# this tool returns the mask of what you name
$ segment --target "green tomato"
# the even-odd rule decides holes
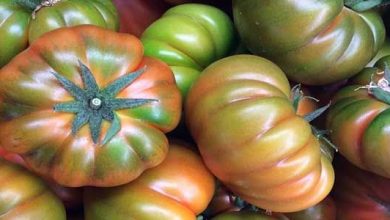
[[[65,0],[54,1],[53,5],[44,7],[34,13],[34,11],[40,4],[38,0],[2,0],[0,3],[0,31],[1,35],[0,48],[0,67],[4,66],[17,54],[26,48],[32,42],[45,33],[58,28],[73,26],[84,24],[91,24],[110,29],[115,31],[120,27],[116,10],[111,0]],[[33,14],[35,15],[33,19]]]
[[[233,12],[235,24],[241,38],[251,52],[269,59],[277,64],[286,74],[290,80],[308,85],[321,85],[333,83],[350,77],[360,71],[375,55],[385,40],[385,27],[379,14],[373,11],[358,13],[351,10],[344,6],[342,0],[325,0],[321,1],[313,0],[248,0],[244,1],[233,0]]]
[[[200,4],[184,4],[169,9],[164,15],[149,26],[142,35],[141,38],[145,48],[145,55],[155,57],[161,59],[169,65],[174,73],[179,88],[184,98],[192,84],[197,78],[201,71],[211,63],[225,56],[230,52],[234,45],[235,34],[233,23],[226,13],[216,7]]]

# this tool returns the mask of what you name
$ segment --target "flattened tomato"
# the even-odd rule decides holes
[[[181,97],[170,68],[160,60],[144,57],[142,44],[136,37],[126,34],[121,34],[91,25],[74,27],[59,29],[44,35],[0,70],[0,145],[6,150],[21,155],[31,169],[66,186],[81,186],[85,185],[108,186],[124,184],[136,178],[146,169],[160,164],[167,154],[168,142],[165,133],[175,128],[181,116]]]
[[[233,12],[235,24],[242,40],[250,51],[255,54],[266,57],[276,63],[286,74],[290,80],[309,85],[321,85],[333,83],[348,78],[357,73],[375,56],[385,39],[385,28],[381,17],[377,12],[369,11],[358,13],[345,7],[342,0],[250,0],[233,0]]]
[[[183,144],[171,144],[169,150],[167,158],[159,165],[146,171],[137,179],[127,184],[118,187],[102,188],[86,188],[84,195],[86,220],[115,219],[170,220],[174,219],[183,220],[196,219],[196,215],[200,214],[206,207],[212,198],[215,188],[214,177],[208,170],[204,164],[201,157]]]
[[[298,211],[313,206],[325,198],[332,188],[334,179],[334,172],[330,161],[321,154],[319,142],[312,133],[311,126],[301,117],[297,115],[290,100],[290,87],[286,77],[279,67],[264,58],[251,55],[237,55],[222,59],[212,64],[204,70],[190,91],[186,104],[185,114],[189,130],[197,143],[202,156],[207,166],[231,191],[250,203],[269,211],[286,212]]]

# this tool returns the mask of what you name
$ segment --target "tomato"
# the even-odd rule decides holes
[[[242,40],[252,53],[266,57],[276,63],[286,74],[290,80],[309,85],[321,85],[333,83],[350,77],[360,71],[373,58],[385,39],[385,27],[379,14],[373,11],[368,11],[360,13],[355,12],[343,6],[343,0],[281,0],[277,1],[269,0],[233,0],[233,8],[234,22]]]
[[[50,190],[41,179],[21,167],[4,160],[0,158],[0,215],[0,219],[35,219],[50,220],[54,219],[59,220],[65,220],[66,218],[65,208],[61,202]]]
[[[54,2],[52,6],[41,7],[36,13],[32,12],[44,1],[30,0],[2,0],[0,3],[0,32],[2,38],[0,42],[0,68],[7,63],[17,54],[23,50],[32,42],[44,33],[61,27],[78,25],[83,24],[92,24],[114,30],[117,30],[119,24],[116,10],[111,0],[50,0],[45,2]],[[32,18],[32,14],[35,14],[35,18]]]
[[[337,219],[348,220],[353,220],[357,219],[362,220],[386,220],[390,219],[390,179],[376,175],[370,172],[364,171],[354,166],[342,158],[338,158],[335,162],[336,170],[336,180],[334,190],[334,198],[337,208]]]
[[[172,73],[167,65],[156,59],[144,57],[141,41],[132,35],[118,33],[92,25],[58,29],[44,35],[0,70],[0,122],[0,144],[5,150],[22,155],[29,168],[43,176],[54,180],[61,185],[74,187],[87,185],[100,186],[112,186],[126,183],[138,177],[145,169],[156,166],[165,158],[168,148],[168,142],[165,133],[175,128],[181,116],[181,98]]]
[[[160,59],[167,63],[171,68],[175,76],[176,81],[183,97],[185,97],[189,89],[200,73],[204,68],[214,61],[226,56],[233,49],[235,36],[234,27],[232,22],[228,15],[219,9],[212,6],[200,4],[185,4],[170,8],[164,15],[149,26],[142,35],[141,39],[145,48],[145,55],[155,57]]]
[[[334,180],[333,169],[330,161],[325,157],[321,155],[319,142],[312,133],[310,125],[301,117],[297,116],[290,100],[290,87],[286,77],[279,67],[264,58],[251,55],[235,55],[217,61],[206,68],[191,89],[187,98],[185,114],[188,127],[198,146],[205,163],[214,175],[229,189],[244,200],[254,205],[269,211],[284,212],[294,212],[310,207],[321,201],[330,192]]]
[[[46,182],[51,189],[61,200],[64,204],[66,208],[76,208],[81,207],[82,203],[82,189],[80,188],[76,188],[64,187],[59,185],[52,181],[48,180],[46,180]],[[1,148],[0,149],[0,157],[15,164],[17,164],[26,168],[27,168],[27,165],[21,156],[17,154],[8,152]]]
[[[127,184],[121,186],[106,188],[86,188],[84,195],[86,220],[113,219],[140,219],[144,220],[153,219],[165,220],[178,219],[196,219],[196,215],[200,214],[204,210],[211,199],[214,192],[215,186],[214,178],[204,165],[200,156],[196,153],[184,145],[172,143],[170,146],[167,158],[159,165],[146,171],[137,179]]]
[[[314,206],[298,212],[284,214],[288,217],[289,220],[336,220],[336,206],[334,200],[329,196],[322,201]],[[339,218],[343,220],[345,219],[341,218]]]
[[[390,104],[378,98],[372,93],[372,89],[362,88],[369,85],[372,77],[374,85],[380,81],[377,81],[385,75],[375,74],[383,68],[382,66],[386,59],[380,59],[377,67],[366,68],[351,81],[351,85],[346,86],[336,93],[332,100],[332,105],[327,115],[326,123],[328,128],[331,132],[330,136],[333,142],[338,148],[340,153],[352,163],[362,169],[370,171],[385,177],[390,178],[390,167],[388,161],[390,152],[388,144],[390,140],[390,132],[388,128],[390,125]],[[389,97],[389,93],[385,92],[385,96]],[[390,61],[390,56],[386,58]]]
[[[273,216],[269,216],[265,214],[251,211],[239,211],[241,212],[235,211],[231,211],[233,212],[229,212],[223,213],[211,219],[214,220],[281,220],[285,218],[278,218]]]
[[[164,1],[156,1],[134,0],[113,0],[118,12],[120,19],[120,27],[119,31],[125,33],[129,33],[139,37],[148,26],[162,15],[166,11],[169,6],[168,4],[164,3]]]
[[[370,67],[371,67],[381,58],[385,56],[386,56],[390,55],[390,39],[388,38],[387,37],[384,43],[378,52],[372,60],[365,66]]]

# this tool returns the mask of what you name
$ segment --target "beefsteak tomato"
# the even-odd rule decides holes
[[[65,220],[66,218],[65,208],[61,202],[50,190],[41,179],[26,170],[20,166],[11,163],[0,158],[0,220],[21,219],[60,220]]]
[[[335,163],[336,173],[336,178],[334,190],[334,198],[337,208],[337,219],[344,220],[386,220],[390,219],[390,179],[382,177],[360,169],[354,166],[342,157],[336,159]]]
[[[233,0],[233,12],[235,25],[243,42],[252,53],[266,57],[276,63],[286,74],[290,80],[309,85],[321,85],[328,84],[348,78],[357,73],[375,56],[385,39],[385,28],[381,17],[377,12],[367,11],[360,13],[354,12],[343,5],[343,0],[325,0],[321,1],[313,0]]]
[[[0,67],[6,64],[16,55],[23,50],[32,42],[44,33],[62,27],[74,26],[84,24],[91,24],[114,30],[118,30],[119,22],[116,9],[111,0],[1,0],[0,5],[0,31],[1,35],[0,48]]]
[[[389,161],[390,153],[390,131],[388,128],[390,125],[390,103],[388,99],[390,96],[389,88],[390,74],[384,74],[383,68],[386,64],[390,64],[390,56],[378,60],[377,67],[367,67],[351,80],[351,85],[346,86],[336,93],[332,100],[332,105],[327,115],[326,124],[327,128],[331,131],[330,136],[333,142],[338,148],[340,153],[352,163],[362,169],[370,171],[385,177],[390,178],[390,165]]]
[[[159,165],[146,171],[137,179],[127,184],[118,187],[102,188],[96,188],[88,187],[85,191],[84,196],[86,220],[115,219],[170,220],[174,219],[183,220],[196,219],[196,215],[200,214],[206,207],[212,198],[215,188],[215,181],[213,176],[208,170],[204,164],[201,157],[188,147],[182,144],[171,144],[166,159]]]
[[[334,180],[334,172],[330,161],[320,153],[320,145],[317,139],[312,133],[311,126],[301,117],[297,115],[290,99],[290,87],[286,77],[279,67],[270,61],[253,55],[234,55],[220,60],[212,64],[204,70],[190,91],[186,103],[185,114],[188,127],[198,146],[204,160],[209,169],[234,193],[249,203],[269,211],[284,212],[294,212],[313,206],[325,198],[332,188]]]
[[[22,155],[30,169],[65,186],[82,186],[86,185],[109,186],[124,184],[136,178],[146,169],[160,164],[167,154],[168,142],[165,133],[175,128],[181,116],[181,97],[170,68],[164,63],[156,59],[144,57],[141,41],[132,35],[118,33],[92,25],[81,26],[59,29],[46,34],[37,40],[27,49],[0,70],[0,144],[5,150]]]
[[[185,97],[189,89],[200,73],[204,68],[214,61],[226,56],[233,48],[235,41],[235,35],[233,23],[228,15],[218,8],[209,5],[199,4],[185,4],[173,7],[166,11],[162,17],[150,25],[141,36],[145,49],[145,55],[155,57],[160,59],[167,63],[171,68],[175,76],[176,81],[183,97]]]

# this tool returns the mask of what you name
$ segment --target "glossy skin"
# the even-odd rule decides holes
[[[171,8],[159,19],[150,25],[142,35],[141,39],[145,48],[145,55],[151,56],[161,59],[169,65],[174,73],[176,81],[183,97],[185,97],[192,84],[198,77],[201,71],[211,63],[223,57],[227,56],[228,52],[233,48],[235,35],[232,20],[222,11],[212,6],[199,4],[185,4]]]
[[[113,0],[118,12],[120,19],[120,27],[119,31],[125,33],[129,33],[139,37],[149,25],[162,16],[163,13],[168,9],[169,5],[163,1],[156,1],[134,0]]]
[[[333,83],[350,77],[360,71],[374,56],[381,46],[385,38],[385,28],[380,15],[372,11],[359,14],[343,6],[343,0],[326,0],[322,1],[310,0],[248,0],[244,1],[233,0],[233,12],[235,24],[241,38],[251,52],[270,59],[283,69],[290,80],[309,85],[321,85]]]
[[[341,89],[332,99],[332,105],[327,115],[326,124],[327,128],[332,131],[330,135],[333,142],[338,148],[340,153],[350,161],[354,165],[382,176],[390,178],[390,167],[388,161],[390,154],[389,146],[388,146],[390,134],[388,127],[390,124],[390,105],[377,99],[373,96],[369,94],[367,89],[358,89],[358,88],[369,84],[371,78],[371,74],[381,70],[374,68],[366,68],[359,74],[353,78],[352,84]],[[377,75],[374,79],[379,79]]]
[[[266,59],[250,55],[236,55],[217,61],[204,70],[199,78],[190,91],[186,105],[185,113],[188,127],[197,143],[204,161],[210,170],[234,193],[246,201],[268,211],[285,212],[294,212],[310,207],[322,200],[331,190],[334,179],[333,169],[330,161],[321,155],[319,142],[311,132],[310,125],[301,117],[297,116],[290,100],[290,87],[286,77],[278,67]]]
[[[299,212],[289,213],[286,214],[289,220],[336,220],[336,206],[334,200],[329,196],[322,201],[318,204],[314,206]]]
[[[195,220],[197,215],[202,212],[210,201],[214,192],[215,185],[214,178],[204,165],[200,156],[190,149],[181,144],[171,144],[167,158],[161,164],[154,168],[148,170],[135,180],[125,185],[111,188],[87,188],[84,194],[85,214],[86,220],[115,219],[170,220]]]
[[[2,38],[0,42],[0,68],[7,63],[17,54],[23,50],[31,43],[43,34],[52,30],[62,27],[74,26],[84,24],[91,24],[113,30],[117,30],[119,26],[119,20],[117,14],[116,9],[111,0],[70,0],[62,1],[50,7],[44,7],[36,13],[36,18],[32,20],[32,10],[28,8],[15,4],[15,0],[2,0],[0,4],[0,31]]]
[[[96,26],[87,25],[75,27],[59,29],[45,35],[36,41],[25,51],[0,70],[0,135],[1,139],[0,144],[5,150],[20,154],[32,170],[52,179],[65,186],[112,186],[126,183],[136,178],[146,169],[158,165],[165,158],[168,148],[168,142],[164,133],[174,129],[178,123],[181,113],[181,98],[172,73],[167,65],[155,59],[144,57],[141,42],[134,36],[116,33]],[[121,124],[119,132],[105,145],[101,144],[110,124],[104,121],[97,144],[92,141],[89,125],[83,126],[76,134],[72,134],[71,129],[75,114],[53,111],[53,105],[74,100],[53,75],[52,71],[56,71],[78,85],[82,86],[78,60],[88,65],[96,79],[98,85],[104,86],[121,76],[147,66],[142,75],[118,94],[117,98],[150,98],[156,101],[134,108],[115,111]]]
[[[21,167],[4,160],[0,158],[0,183],[1,181],[0,190],[0,219],[3,220],[22,219],[31,220],[35,219],[50,220],[65,220],[66,218],[65,208],[61,202],[49,189],[41,179]]]
[[[65,206],[66,208],[73,209],[77,208],[82,206],[82,189],[80,188],[76,188],[64,187],[55,183],[56,182],[46,180],[46,182],[50,188],[61,200]],[[14,164],[17,164],[26,168],[28,168],[27,165],[21,156],[17,154],[8,152],[6,151],[2,148],[0,148],[0,157]]]
[[[355,219],[364,220],[386,220],[390,219],[390,179],[382,177],[366,171],[364,171],[352,165],[344,159],[340,158],[340,160],[336,160],[335,167],[336,165],[336,180],[334,190],[334,198],[337,208],[337,219],[344,220],[357,220]]]

